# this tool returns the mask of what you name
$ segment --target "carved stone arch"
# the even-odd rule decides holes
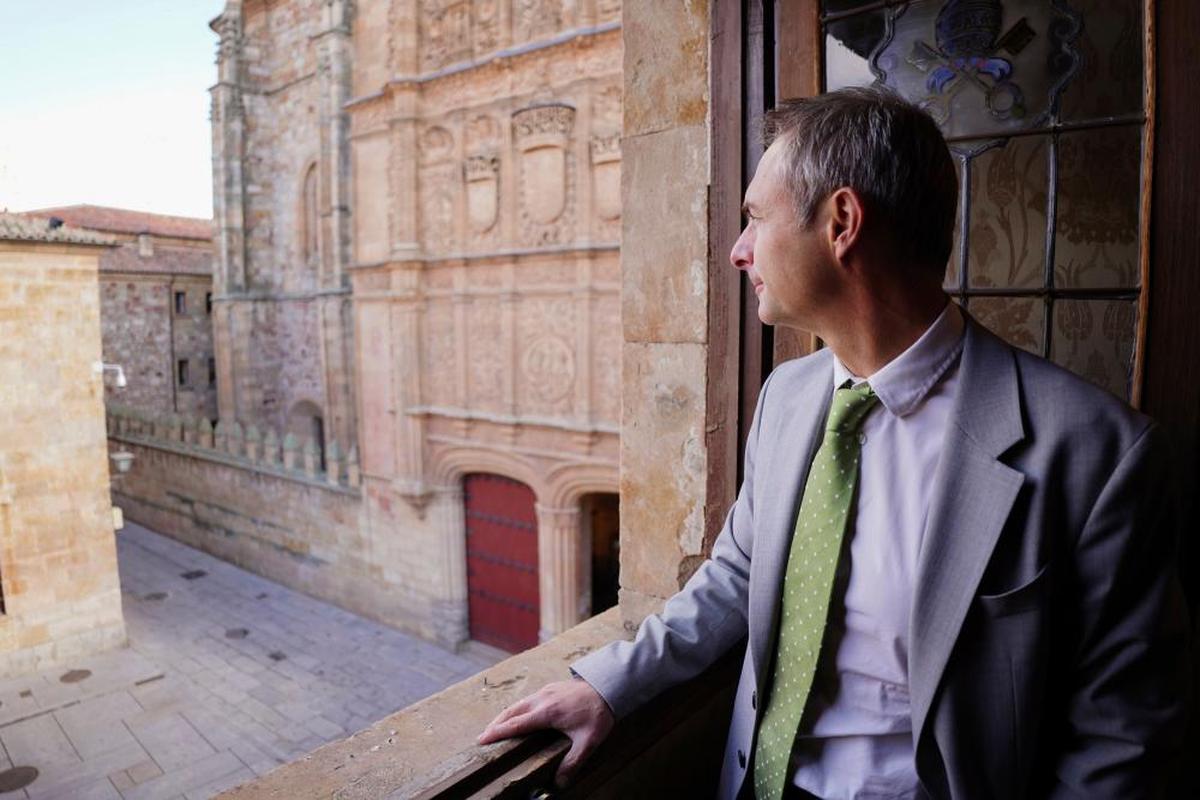
[[[619,474],[615,465],[584,464],[568,463],[555,468],[547,475],[547,484],[549,488],[547,505],[557,508],[570,508],[576,506],[585,495],[594,493],[619,494]]]
[[[547,541],[547,551],[555,555],[557,563],[548,566],[559,573],[551,583],[558,588],[560,612],[555,625],[562,630],[616,604],[619,573],[619,474],[616,465],[568,463],[556,467],[547,477],[551,506],[542,510],[542,518],[547,522],[547,535],[557,541]]]
[[[530,463],[513,455],[481,447],[463,445],[442,449],[436,447],[430,458],[430,475],[436,486],[457,486],[465,475],[473,473],[491,473],[522,482],[531,487],[540,504],[545,494],[545,483]]]

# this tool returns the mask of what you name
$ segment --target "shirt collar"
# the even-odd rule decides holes
[[[857,377],[835,356],[833,361],[834,387],[843,387],[847,381],[856,386],[867,380],[885,408],[893,414],[903,417],[913,411],[961,354],[963,343],[964,319],[956,303],[950,301],[932,324],[914,343],[868,378]]]

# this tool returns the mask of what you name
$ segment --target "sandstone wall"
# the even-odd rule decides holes
[[[101,357],[100,306],[97,279],[98,248],[0,241],[0,416],[5,422],[4,444],[0,451],[0,589],[4,608],[0,620],[0,676],[50,668],[85,653],[120,645],[125,641],[106,459],[102,380],[91,368]]]
[[[703,555],[704,515],[708,460],[705,442],[708,323],[708,194],[709,184],[708,69],[709,3],[629,3],[624,10],[624,119],[622,187],[622,277],[623,375],[621,449],[621,609],[627,623],[634,624],[679,588]]]

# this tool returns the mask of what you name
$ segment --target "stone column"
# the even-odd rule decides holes
[[[452,648],[464,643],[469,637],[464,494],[460,484],[435,487],[429,509],[440,546],[437,561],[429,566],[437,575],[437,580],[432,583],[440,590],[431,610],[435,637],[439,643]]]
[[[320,199],[322,238],[319,284],[325,293],[317,304],[321,343],[321,355],[326,403],[326,435],[328,439],[351,443],[356,440],[357,426],[354,390],[354,330],[351,312],[347,268],[351,261],[351,221],[352,185],[350,116],[345,107],[351,96],[354,53],[351,30],[353,4],[348,0],[326,0],[320,28],[315,36],[318,86]]]
[[[584,594],[590,584],[590,552],[584,548],[580,508],[553,508],[537,505],[539,577],[539,603],[540,609],[539,640],[545,641],[579,623],[582,618],[581,609],[587,606]]]
[[[425,476],[425,424],[423,416],[407,412],[423,404],[421,385],[424,380],[420,347],[423,307],[420,291],[420,276],[417,268],[401,268],[393,271],[391,276],[393,296],[391,307],[393,369],[395,399],[393,444],[395,457],[395,489],[411,498],[421,498],[427,491]]]
[[[211,113],[215,236],[213,342],[217,371],[217,404],[219,418],[232,418],[238,416],[234,354],[237,339],[229,298],[239,296],[246,288],[245,193],[245,107],[243,101],[244,44],[242,27],[243,15],[241,0],[228,0],[224,12],[210,24],[219,37],[217,61],[218,81],[211,89]]]

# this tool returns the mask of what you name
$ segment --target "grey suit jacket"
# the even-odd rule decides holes
[[[957,398],[947,432],[919,560],[909,640],[909,683],[916,765],[923,792],[929,797],[979,800],[1035,797],[1116,799],[1158,796],[1182,732],[1188,677],[1184,612],[1174,565],[1175,544],[1162,432],[1149,419],[1061,368],[1007,345],[968,317]],[[710,557],[660,614],[646,619],[633,642],[617,642],[576,662],[572,670],[598,690],[619,719],[663,690],[697,674],[745,638],[747,642],[717,796],[735,798],[752,766],[755,728],[776,634],[779,597],[799,496],[822,431],[832,392],[832,354],[822,351],[777,367],[763,387],[745,453],[744,482]]]

